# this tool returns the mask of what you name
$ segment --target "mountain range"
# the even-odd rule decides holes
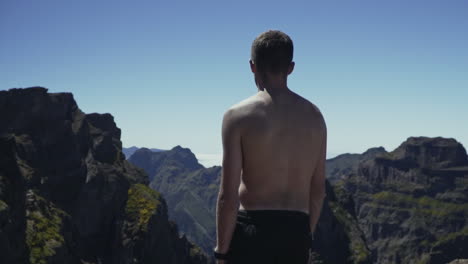
[[[396,149],[390,152],[381,147],[372,148],[361,154],[343,154],[326,161],[327,194],[317,228],[314,246],[315,263],[445,263],[458,258],[468,258],[468,221],[468,167],[466,151],[462,145],[453,139],[442,138],[410,137]],[[161,192],[168,201],[170,217],[175,220],[184,234],[208,253],[215,245],[215,208],[221,170],[220,166],[205,168],[197,162],[195,157],[189,149],[177,146],[170,150],[156,153],[144,148],[137,150],[128,160],[136,166],[145,170],[150,178],[150,187]]]
[[[110,114],[84,113],[79,109],[71,93],[50,93],[43,86],[0,91],[0,263],[24,263],[119,264],[142,263],[212,263],[211,252],[215,242],[215,208],[221,174],[221,166],[206,168],[199,163],[191,150],[178,145],[169,150],[131,148],[126,160],[120,139],[121,132]],[[327,161],[326,195],[313,243],[313,263],[414,263],[418,264],[463,263],[468,259],[468,158],[465,148],[453,138],[410,137],[390,152],[381,147],[373,148],[361,154],[343,154]]]

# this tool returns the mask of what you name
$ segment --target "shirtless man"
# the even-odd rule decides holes
[[[287,77],[294,70],[293,53],[293,44],[289,36],[280,31],[268,31],[259,35],[252,44],[250,65],[258,90],[256,94],[234,105],[225,112],[222,125],[223,156],[221,182],[217,204],[217,243],[214,253],[217,263],[243,263],[267,263],[304,264],[308,261],[311,241],[320,213],[325,194],[325,165],[327,132],[324,119],[317,106],[287,88]]]

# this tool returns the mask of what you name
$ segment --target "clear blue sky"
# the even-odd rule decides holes
[[[409,136],[433,136],[454,137],[468,147],[468,1],[460,0],[439,1],[405,0],[383,1],[158,1],[129,1],[1,0],[0,8],[0,90],[16,87],[45,86],[52,92],[72,92],[80,108],[85,112],[111,113],[122,130],[123,146],[135,145],[168,149],[178,145],[191,148],[194,153],[221,154],[221,122],[224,111],[233,104],[255,93],[256,89],[248,65],[251,41],[260,33],[268,29],[280,29],[289,34],[294,41],[296,70],[290,77],[289,87],[314,103],[323,111],[328,127],[328,156],[346,152],[362,152],[371,147],[382,146],[391,151]]]

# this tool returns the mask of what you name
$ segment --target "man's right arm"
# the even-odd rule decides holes
[[[312,176],[310,190],[309,206],[310,222],[310,226],[311,232],[315,233],[315,229],[320,216],[321,211],[324,199],[326,195],[325,188],[325,163],[326,159],[327,139],[327,130],[324,121],[322,131],[323,139],[321,142],[319,154],[314,174]]]

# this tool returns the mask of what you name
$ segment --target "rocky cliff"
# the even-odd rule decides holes
[[[371,252],[367,245],[364,234],[358,224],[354,210],[354,205],[350,196],[343,188],[334,186],[327,180],[326,183],[326,196],[322,208],[319,220],[316,227],[314,239],[312,247],[313,251],[313,264],[332,264],[337,263],[371,264]]]
[[[148,173],[151,182],[150,187],[163,194],[167,201],[169,206],[169,216],[176,222],[180,229],[189,239],[198,245],[209,255],[215,246],[216,227],[215,218],[216,202],[219,186],[221,167],[217,166],[206,168],[199,164],[194,154],[187,148],[177,146],[170,150],[162,152],[155,152],[146,148],[142,148],[136,151],[128,160],[136,166],[143,169]]]
[[[382,153],[386,153],[386,150],[382,147],[378,147],[376,148],[372,148],[361,154],[355,154],[347,153],[339,155],[326,161],[326,174],[327,180],[333,184],[340,180],[344,180],[350,175],[357,171],[359,163],[363,161],[371,159]]]
[[[185,237],[179,238],[176,224],[168,220],[168,209],[161,195],[147,186],[149,181],[145,172],[124,160],[119,130],[110,114],[84,114],[78,107],[71,93],[49,93],[42,86],[23,89],[12,89],[0,92],[0,263],[157,263],[206,263],[206,258],[200,253],[200,249],[192,244]]]
[[[338,184],[348,193],[352,202],[358,225],[364,234],[367,245],[371,251],[373,263],[446,263],[456,258],[468,258],[468,160],[466,152],[462,145],[453,139],[417,137],[411,137],[392,152],[382,153],[373,158],[360,162],[356,170],[350,173],[346,180]]]

